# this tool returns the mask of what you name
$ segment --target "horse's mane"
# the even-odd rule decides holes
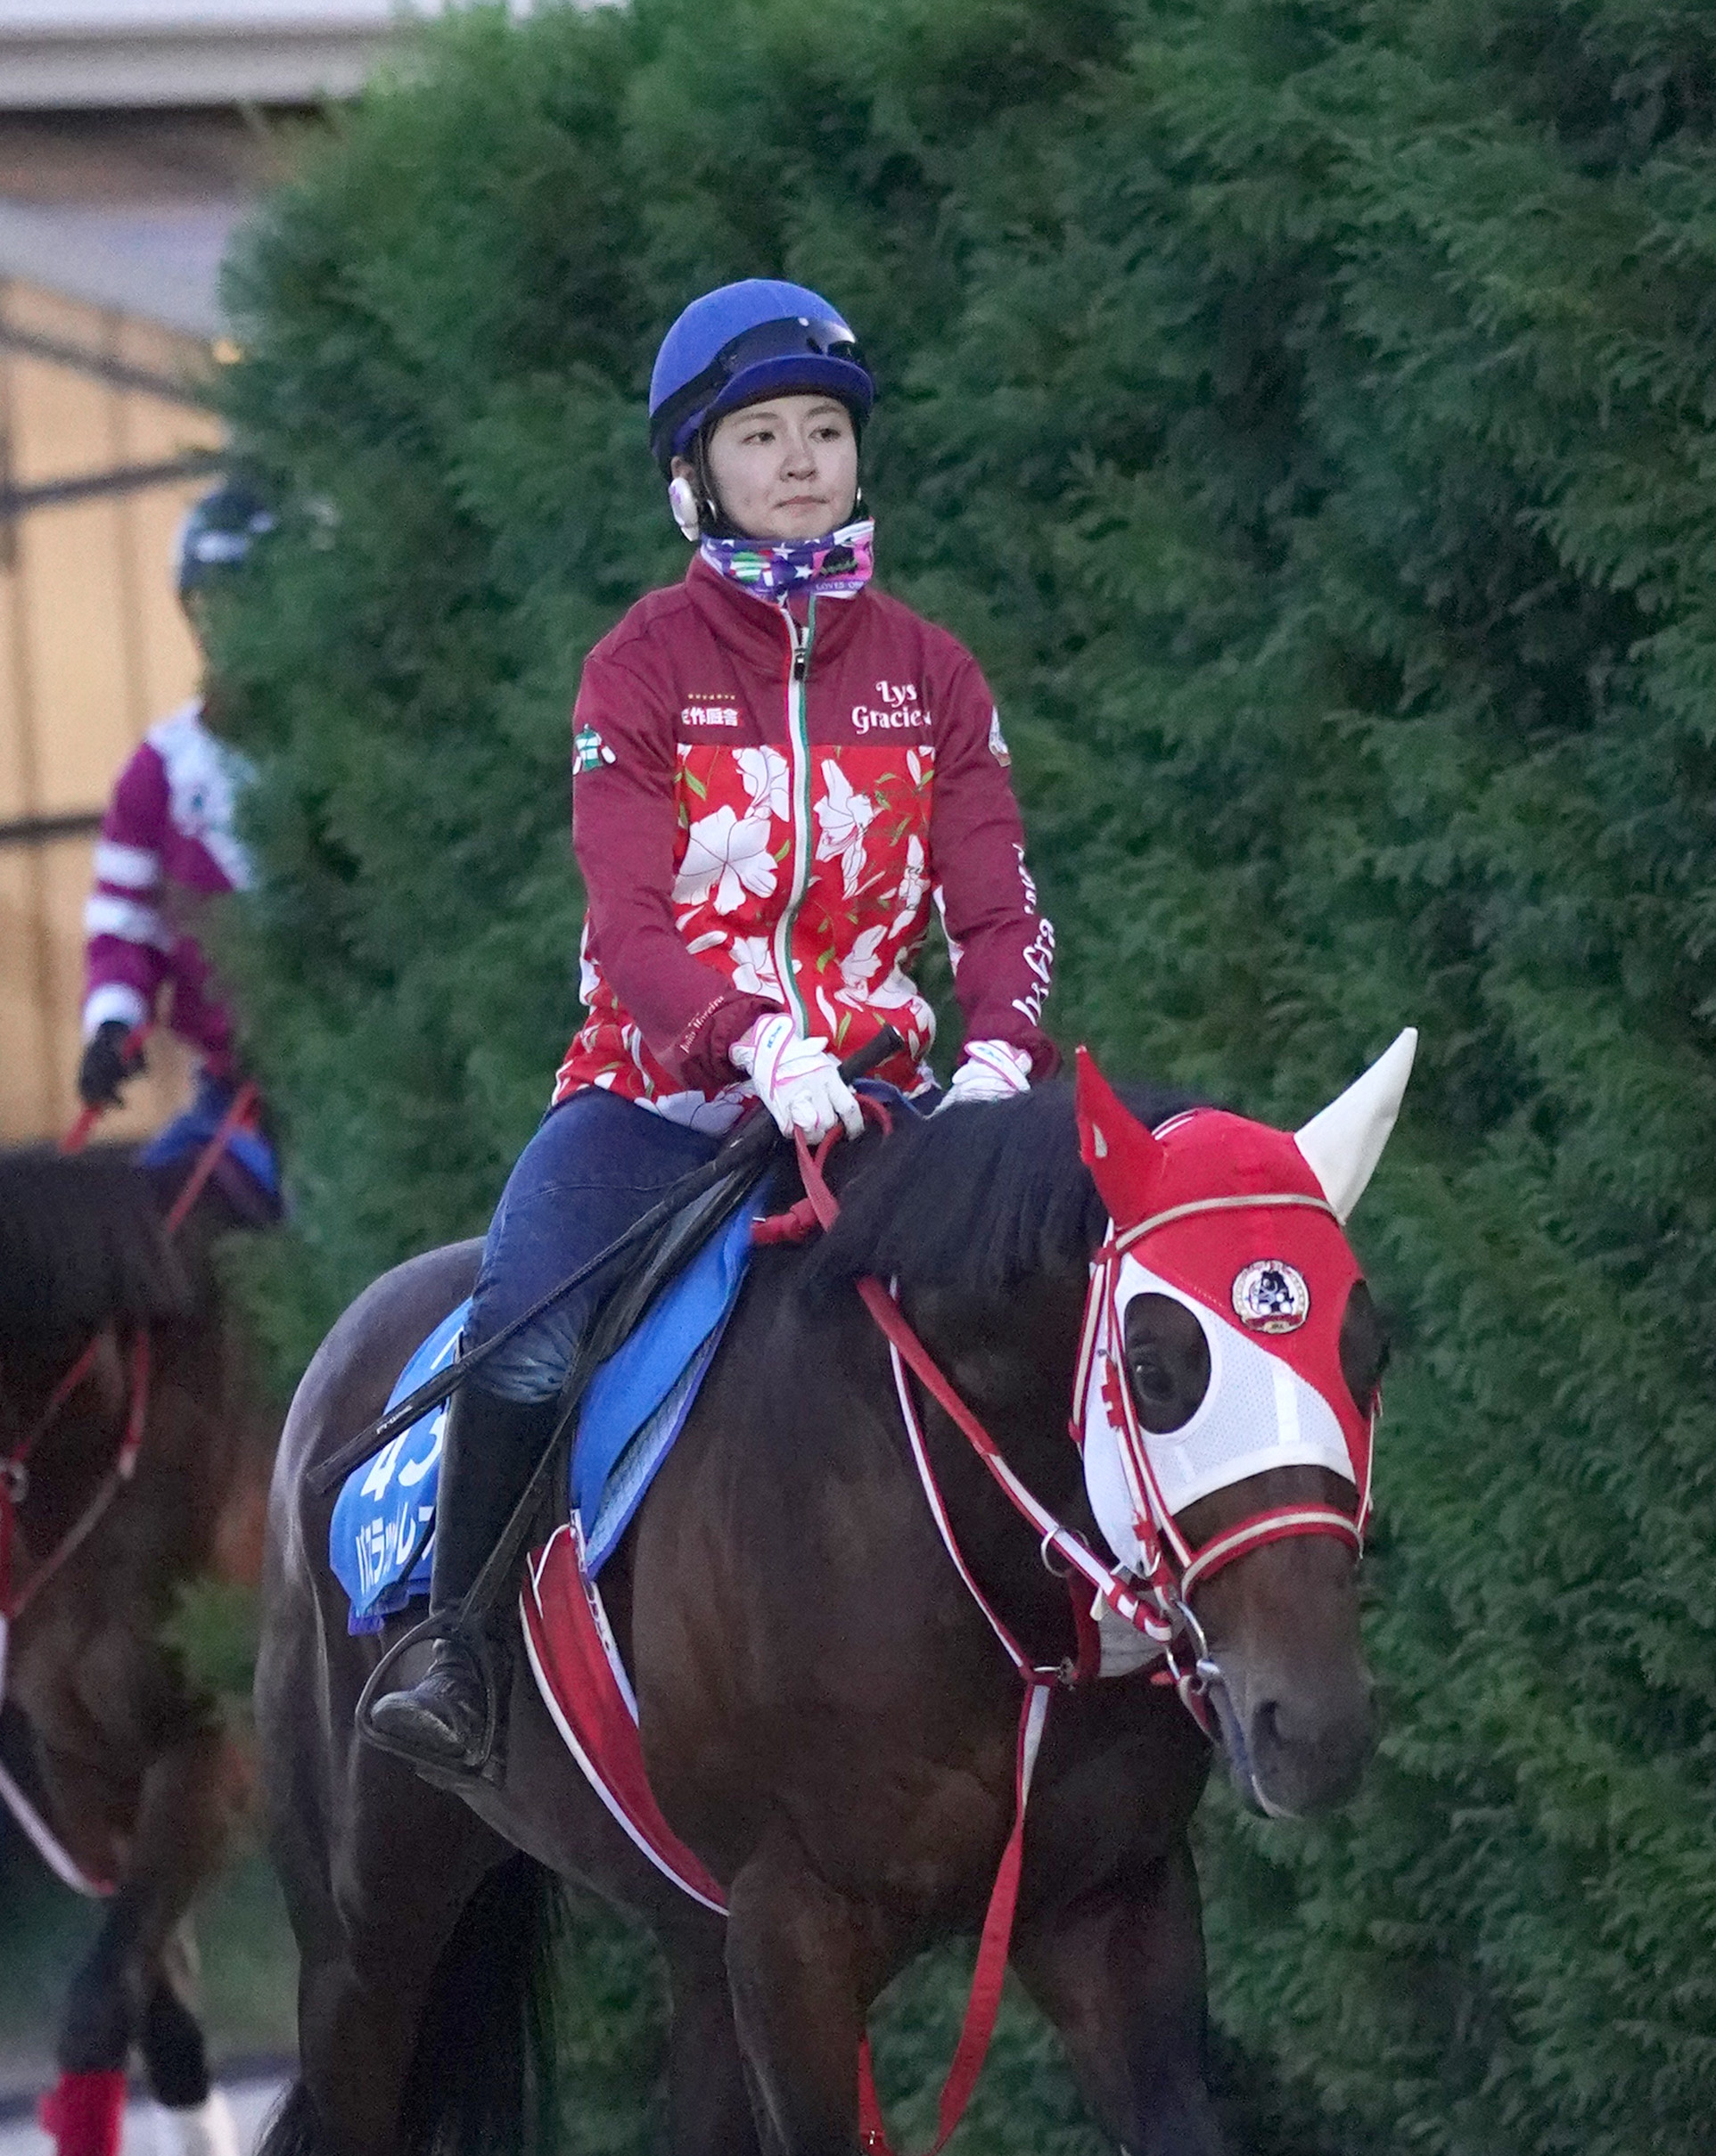
[[[103,1148],[69,1158],[40,1148],[0,1152],[0,1342],[15,1346],[52,1340],[116,1321],[145,1321],[185,1313],[193,1301],[192,1285],[173,1247],[166,1238],[152,1185],[123,1152]]]
[[[1071,1086],[1055,1082],[1003,1103],[962,1105],[925,1119],[899,1118],[891,1137],[854,1148],[840,1187],[841,1216],[809,1255],[802,1282],[811,1295],[866,1272],[908,1287],[937,1287],[984,1298],[1007,1295],[1035,1274],[1083,1271],[1100,1238],[1107,1214],[1080,1158]],[[1150,1127],[1195,1104],[1190,1096],[1162,1087],[1131,1084],[1116,1089],[1132,1113]]]

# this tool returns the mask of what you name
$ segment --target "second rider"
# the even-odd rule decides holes
[[[966,1036],[949,1101],[999,1099],[1052,1072],[1057,1055],[1041,1027],[1054,932],[1038,909],[996,706],[975,662],[957,641],[871,584],[873,528],[859,490],[859,447],[875,391],[850,329],[821,296],[792,284],[751,278],[710,293],[686,309],[663,341],[651,380],[651,437],[676,519],[697,550],[684,581],[643,597],[587,656],[574,711],[574,846],[588,893],[580,985],[587,1016],[559,1072],[550,1110],[513,1168],[488,1236],[464,1345],[475,1349],[643,1214],[673,1182],[708,1159],[754,1098],[786,1132],[861,1127],[837,1066],[891,1024],[907,1049],[877,1073],[908,1094],[930,1094],[932,1015],[908,974],[935,906],[942,914]],[[574,1291],[504,1345],[456,1395],[440,1462],[430,1611],[460,1602],[512,1511],[554,1426],[558,1393],[595,1296]],[[420,1682],[376,1702],[373,1720],[390,1740],[445,1768],[479,1760],[490,1708],[482,1656],[456,1633],[439,1641]]]

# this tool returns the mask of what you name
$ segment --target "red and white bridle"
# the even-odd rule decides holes
[[[1219,1674],[1188,1601],[1194,1589],[1253,1549],[1297,1536],[1327,1534],[1359,1551],[1369,1505],[1369,1444],[1366,1445],[1357,1516],[1315,1502],[1268,1508],[1249,1515],[1195,1551],[1178,1527],[1137,1418],[1123,1365],[1102,1346],[1124,1318],[1116,1290],[1122,1256],[1159,1222],[1149,1221],[1117,1238],[1110,1235],[1093,1259],[1074,1387],[1071,1435],[1088,1460],[1088,1426],[1082,1411],[1096,1382],[1117,1404],[1127,1477],[1136,1497],[1131,1518],[1136,1561],[1100,1553],[1039,1501],[1006,1461],[988,1431],[956,1391],[906,1321],[892,1293],[869,1280],[858,1288],[888,1342],[899,1403],[923,1488],[941,1539],[964,1583],[1022,1677],[1044,1676],[996,1612],[966,1564],[946,1510],[907,1374],[909,1370],[960,1429],[1038,1538],[1045,1564],[1088,1585],[1092,1617],[1100,1605],[1137,1633],[1162,1659],[1189,1712],[1211,1733],[1203,1696]],[[1081,1628],[1080,1665],[1062,1676],[1083,1678],[1098,1675],[1098,1665]],[[1239,1202],[1267,1206],[1283,1201],[1265,1197]],[[1294,1464],[1286,1447],[1269,1464]],[[1208,1209],[1226,1209],[1234,1200],[1206,1200]],[[1173,1218],[1206,1207],[1176,1207]],[[1287,1204],[1313,1203],[1291,1194]]]

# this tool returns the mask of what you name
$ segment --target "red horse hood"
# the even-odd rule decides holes
[[[1215,1108],[1193,1110],[1151,1132],[1128,1112],[1082,1049],[1079,1056],[1078,1107],[1082,1153],[1112,1215],[1112,1230],[1093,1265],[1092,1311],[1082,1395],[1075,1409],[1094,1499],[1107,1537],[1142,1540],[1153,1512],[1170,1518],[1199,1497],[1273,1467],[1301,1464],[1326,1467],[1354,1482],[1362,1505],[1369,1485],[1371,1430],[1342,1372],[1339,1342],[1349,1296],[1361,1272],[1341,1224],[1367,1182],[1399,1110],[1416,1037],[1408,1034],[1333,1106],[1296,1136]],[[1140,1428],[1127,1381],[1123,1335],[1128,1304],[1143,1293],[1164,1294],[1194,1310],[1211,1351],[1211,1380],[1203,1402],[1179,1429],[1161,1435]]]

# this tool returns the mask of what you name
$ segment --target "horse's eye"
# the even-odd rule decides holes
[[[1134,1296],[1125,1310],[1124,1332],[1129,1379],[1138,1418],[1144,1428],[1158,1435],[1178,1429],[1189,1420],[1204,1398],[1211,1377],[1209,1345],[1200,1321],[1186,1304],[1156,1292]]]
[[[1153,1343],[1129,1356],[1129,1365],[1135,1390],[1139,1396],[1154,1403],[1165,1403],[1173,1397],[1174,1379]]]

